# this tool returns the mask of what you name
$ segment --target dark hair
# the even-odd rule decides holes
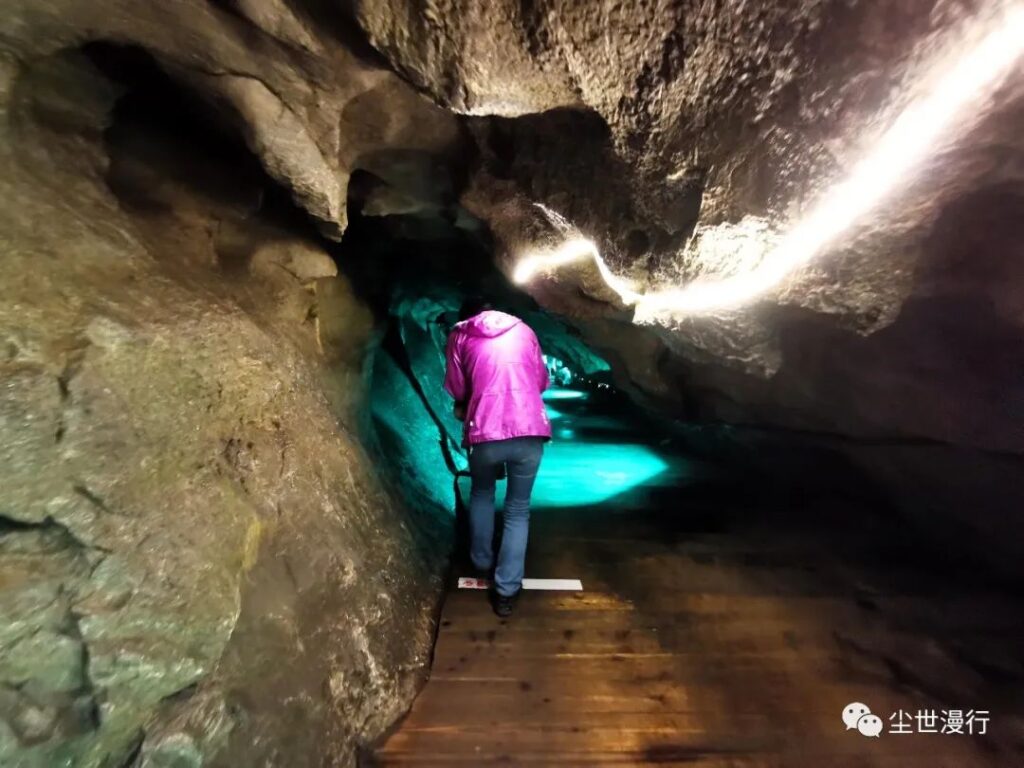
[[[468,319],[484,311],[492,309],[491,303],[482,297],[476,296],[466,298],[461,304],[458,317],[460,322]]]

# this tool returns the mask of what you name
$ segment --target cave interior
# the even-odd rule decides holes
[[[612,3],[592,13],[558,3],[444,2],[443,20],[413,4],[186,0],[161,9],[129,3],[16,2],[11,30],[0,33],[4,284],[0,289],[0,764],[30,768],[520,764],[1010,766],[1024,755],[1023,581],[1024,479],[1024,92],[1019,61],[959,135],[929,157],[916,180],[780,288],[739,309],[645,322],[592,263],[570,263],[524,283],[513,278],[517,259],[586,233],[630,286],[707,279],[752,231],[759,238],[850,166],[848,133],[910,87],[937,39],[972,22],[969,2],[927,12],[803,3],[794,15],[774,4],[669,3],[646,21]],[[543,396],[552,431],[534,490],[527,577],[581,579],[582,591],[525,591],[512,618],[494,618],[482,592],[456,588],[466,561],[468,456],[444,381],[446,343],[464,299],[482,295],[535,330],[553,385]],[[937,711],[943,725],[901,741],[895,723]],[[847,720],[846,706],[871,708],[880,732]],[[969,718],[958,733],[946,731],[953,711]]]

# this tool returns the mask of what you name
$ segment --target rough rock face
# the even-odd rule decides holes
[[[967,41],[970,24],[989,13],[970,2],[887,3],[741,3],[729,5],[706,1],[615,3],[443,1],[421,5],[394,0],[359,5],[358,17],[373,43],[408,77],[446,106],[473,115],[528,116],[516,126],[493,120],[487,141],[506,157],[499,175],[513,174],[534,200],[550,203],[592,235],[615,263],[627,268],[637,260],[672,261],[697,222],[706,226],[753,216],[790,215],[820,186],[849,166],[876,129],[917,91],[924,67],[950,38]],[[590,112],[607,134],[565,120],[564,112]],[[707,264],[675,264],[682,279],[693,279]],[[586,153],[605,168],[581,168],[577,158]],[[1011,134],[1002,132],[982,137],[989,149]],[[948,196],[931,189],[927,201],[932,208]],[[979,136],[960,137],[962,148],[978,145]],[[580,185],[599,178],[607,182],[599,187]],[[614,154],[601,150],[602,138]],[[610,196],[619,209],[610,212]]]
[[[242,131],[251,149],[260,157],[267,172],[291,190],[296,200],[321,222],[326,233],[339,236],[344,227],[348,176],[356,167],[368,170],[393,183],[411,184],[409,176],[418,170],[413,160],[425,153],[448,157],[458,145],[458,127],[452,117],[420,97],[390,71],[363,61],[358,53],[338,40],[340,14],[312,3],[306,11],[283,2],[204,2],[197,0],[150,5],[126,0],[98,4],[58,0],[41,3],[16,1],[7,8],[9,22],[0,36],[0,47],[19,60],[99,41],[142,47],[177,78],[188,82]]]
[[[0,301],[0,607],[0,763],[6,766],[348,765],[356,745],[376,736],[405,709],[427,661],[446,539],[445,525],[424,521],[434,506],[407,509],[383,483],[358,434],[367,348],[375,338],[374,321],[312,232],[304,234],[264,213],[265,181],[256,162],[239,165],[201,130],[189,135],[160,119],[149,125],[102,73],[102,52],[66,51],[19,61],[3,58],[0,118],[2,297]]]
[[[847,171],[897,111],[921,92],[938,54],[966,49],[976,25],[994,11],[969,2],[891,3],[742,3],[725,6],[712,2],[575,3],[551,1],[532,3],[453,1],[420,5],[398,1],[361,4],[358,16],[373,42],[407,76],[443,104],[468,114],[500,116],[475,122],[484,162],[466,202],[495,227],[513,258],[539,243],[527,220],[539,217],[529,204],[544,202],[597,241],[605,257],[619,270],[643,283],[676,285],[737,267],[725,239],[768,241],[773,230],[786,228],[826,185]],[[1006,164],[1007,152],[1019,151],[1020,82],[1011,82],[997,97],[959,119],[953,141],[938,147],[938,161],[821,260],[797,275],[755,310],[700,319],[665,318],[668,343],[689,360],[713,358],[765,378],[779,369],[783,352],[770,306],[778,304],[835,316],[834,325],[871,333],[893,322],[929,260],[922,247],[944,208],[966,194],[1020,175]],[[577,275],[561,293],[598,288]]]

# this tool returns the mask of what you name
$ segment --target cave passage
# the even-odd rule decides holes
[[[976,710],[978,730],[1015,699],[1020,671],[1006,642],[1024,630],[1020,597],[960,560],[937,561],[894,511],[889,499],[848,464],[802,451],[797,443],[783,450],[747,443],[745,452],[781,454],[722,460],[729,431],[697,429],[656,417],[614,387],[609,364],[554,314],[541,310],[494,269],[487,228],[450,202],[380,216],[389,188],[369,173],[356,178],[349,199],[349,228],[335,256],[340,268],[388,321],[370,375],[370,421],[380,465],[413,504],[436,510],[436,531],[456,530],[456,545],[429,680],[403,722],[366,760],[379,765],[602,764],[830,764],[837,755],[859,765],[868,738],[842,724],[841,712],[852,702],[863,702],[890,727],[890,715],[942,709]],[[582,580],[583,592],[525,592],[510,619],[495,618],[483,591],[456,589],[457,577],[472,574],[466,563],[464,506],[470,492],[460,426],[442,389],[445,341],[463,297],[483,292],[498,298],[497,306],[525,318],[538,334],[554,385],[543,396],[553,430],[534,489],[526,577]],[[898,737],[871,743],[876,765],[933,766],[930,750],[905,751]],[[989,764],[982,741],[966,738],[941,744],[957,767]],[[500,511],[505,483],[499,483],[496,502]]]
[[[619,416],[601,412],[591,405],[591,393],[579,389],[555,388],[545,393],[548,414],[552,424],[553,440],[547,447],[544,458],[544,470],[538,476],[532,499],[537,508],[584,507],[606,503],[613,505],[641,489],[672,487],[693,470],[691,461],[658,450],[640,430],[633,428]],[[468,479],[462,497],[468,498]],[[500,493],[496,499],[500,505],[504,497]]]
[[[759,3],[696,3],[721,22],[728,66],[679,20],[650,17],[669,37],[632,64],[591,54],[625,41],[647,49],[648,34],[609,34],[581,11],[577,30],[535,2],[427,14],[425,46],[385,46],[388,29],[360,28],[391,3],[126,3],[111,11],[16,0],[0,63],[0,489],[0,768],[225,768],[369,765],[696,765],[708,767],[969,768],[1020,764],[1024,751],[1024,596],[1020,589],[1024,343],[1019,178],[1019,135],[1010,120],[978,145],[977,175],[926,186],[942,194],[898,226],[880,221],[873,240],[749,316],[675,328],[644,326],[583,270],[518,287],[509,281],[518,252],[566,234],[536,212],[549,203],[637,275],[706,268],[673,260],[692,238],[733,238],[732,220],[791,205],[871,94],[823,98],[840,79],[861,91],[904,40],[876,41],[877,30],[904,26],[864,3],[804,3],[814,14],[762,18]],[[527,577],[581,580],[583,591],[525,592],[510,619],[495,618],[484,592],[456,588],[466,568],[467,454],[443,383],[445,344],[463,299],[476,294],[524,320],[537,334],[553,384],[543,397],[552,428],[533,494]],[[553,91],[502,53],[503,39],[526,41],[548,78],[559,59],[621,63],[629,93],[576,75]],[[855,43],[864,50],[820,81],[781,83],[781,73],[818,72],[822,57],[733,44],[800,29],[823,51]],[[489,68],[547,95],[517,117],[487,114]],[[435,83],[419,49],[429,55],[476,51]],[[748,96],[771,83],[777,112],[747,113]],[[480,30],[441,31],[450,18],[495,30],[486,46],[470,45]],[[842,17],[872,18],[852,35]]]
[[[826,490],[792,489],[765,476],[700,458],[666,423],[653,421],[606,385],[576,383],[550,389],[545,398],[554,434],[546,449],[533,495],[527,577],[582,580],[583,592],[524,592],[511,618],[496,619],[482,591],[455,589],[455,577],[472,573],[458,557],[442,612],[430,679],[400,727],[368,759],[368,764],[724,765],[861,764],[866,737],[842,724],[841,714],[851,702],[864,702],[887,728],[918,711],[973,710],[975,732],[988,728],[996,710],[1012,705],[1018,690],[1008,640],[1024,630],[1020,598],[953,560],[937,565],[851,477],[837,471]],[[935,766],[928,751],[891,737],[872,743],[872,766]],[[987,765],[990,758],[974,739],[936,736],[953,766]],[[468,498],[469,478],[460,481],[462,498]]]

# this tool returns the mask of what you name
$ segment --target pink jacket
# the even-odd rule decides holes
[[[521,319],[499,311],[487,310],[456,325],[449,337],[446,350],[447,367],[444,388],[456,401],[465,403],[464,445],[526,436],[551,437],[551,426],[540,394],[549,386],[549,377],[535,333]]]

